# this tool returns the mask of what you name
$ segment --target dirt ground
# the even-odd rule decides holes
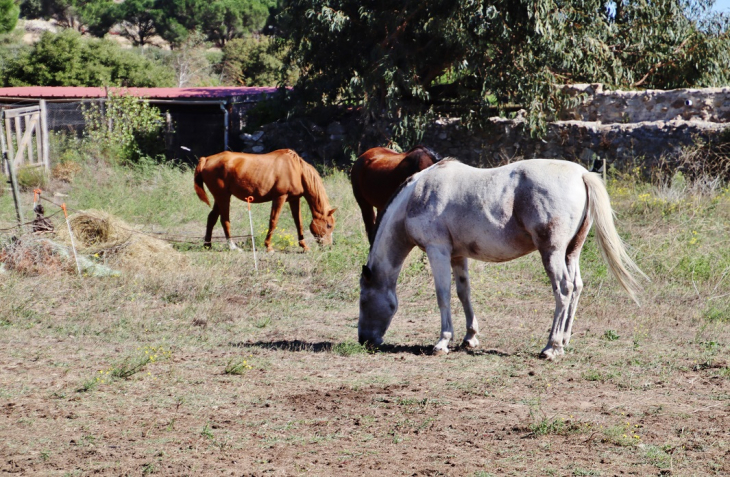
[[[23,475],[450,475],[730,475],[730,385],[725,357],[714,355],[703,362],[686,337],[677,336],[676,329],[656,329],[649,324],[632,339],[606,339],[605,331],[578,320],[572,349],[556,363],[537,359],[549,322],[524,312],[512,321],[482,316],[482,348],[474,352],[455,349],[445,357],[431,357],[429,344],[439,331],[435,310],[420,318],[416,301],[396,318],[387,346],[376,352],[358,352],[355,345],[357,308],[351,303],[338,310],[294,313],[296,319],[278,323],[264,321],[266,314],[252,313],[246,294],[228,294],[220,322],[192,322],[174,311],[176,304],[157,304],[170,321],[158,322],[151,303],[142,306],[154,318],[132,326],[119,321],[120,309],[70,319],[58,305],[47,320],[29,312],[0,328],[0,473]],[[110,363],[144,350],[160,356],[128,379],[104,379]],[[621,335],[630,331],[609,317],[601,317],[589,295],[582,315],[595,315]],[[225,374],[226,366],[236,357],[247,360],[242,374]],[[236,321],[254,322],[249,333],[237,334]],[[146,335],[158,344],[132,350],[130,342],[143,342]],[[506,309],[518,314],[524,303],[511,299]],[[95,292],[88,286],[78,294],[78,305]],[[183,326],[196,337],[175,341]],[[90,379],[98,383],[84,390]]]

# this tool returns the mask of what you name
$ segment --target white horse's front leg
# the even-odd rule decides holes
[[[434,278],[437,300],[441,316],[441,335],[439,340],[433,350],[433,355],[440,355],[448,353],[448,345],[453,336],[453,327],[451,318],[450,301],[451,282],[450,263],[450,251],[445,247],[434,246],[425,248],[429,260]]]
[[[453,258],[451,263],[457,294],[462,304],[465,314],[467,331],[463,341],[462,346],[466,348],[475,348],[479,345],[479,341],[476,336],[478,335],[479,331],[478,323],[474,313],[470,298],[470,285],[468,271],[468,262],[466,258]]]

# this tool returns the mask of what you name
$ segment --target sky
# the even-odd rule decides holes
[[[719,11],[724,12],[730,14],[730,0],[716,0],[716,1],[713,8],[715,11]]]

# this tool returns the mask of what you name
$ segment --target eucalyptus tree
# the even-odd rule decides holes
[[[727,84],[730,67],[730,43],[727,17],[709,13],[714,0],[505,0],[291,0],[284,5],[279,21],[290,51],[289,60],[301,73],[293,94],[304,106],[329,105],[361,107],[364,125],[374,118],[390,118],[396,125],[395,136],[405,136],[405,142],[418,140],[407,132],[420,129],[428,117],[441,108],[457,112],[470,124],[482,120],[491,106],[522,105],[530,111],[528,125],[535,131],[560,108],[562,98],[556,85],[580,82],[600,82],[612,87],[667,88]]]

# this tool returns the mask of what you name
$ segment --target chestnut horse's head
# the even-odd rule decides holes
[[[323,215],[318,217],[314,217],[310,225],[310,231],[320,245],[332,245],[332,236],[335,225],[335,220],[334,213],[338,208],[333,208]]]

